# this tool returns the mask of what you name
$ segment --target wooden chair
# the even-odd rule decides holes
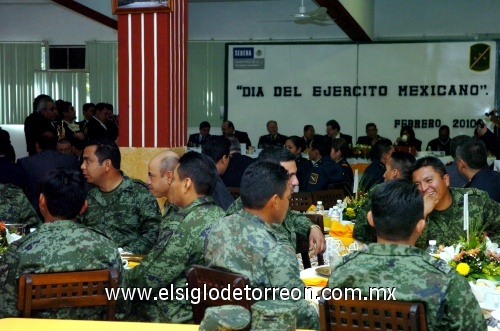
[[[303,212],[307,211],[308,208],[313,204],[313,200],[312,196],[310,192],[297,192],[292,194],[290,201],[290,208],[293,210]]]
[[[75,307],[106,306],[107,312],[107,320],[115,320],[116,300],[108,300],[105,289],[117,289],[118,283],[118,271],[115,269],[102,269],[104,270],[69,272],[37,274],[24,274],[20,276],[19,285],[18,309],[22,311],[24,317],[30,317],[32,310],[61,308],[66,307]]]
[[[228,190],[232,196],[233,196],[234,200],[238,199],[240,195],[240,188],[238,187],[227,187]]]
[[[313,204],[317,204],[317,201],[322,201],[323,205],[325,209],[326,210],[336,205],[338,199],[339,200],[343,200],[346,196],[343,189],[334,189],[332,190],[327,190],[312,192],[312,196]]]
[[[236,300],[233,296],[233,288],[241,288],[243,291],[245,287],[249,285],[249,280],[246,276],[198,265],[193,265],[186,273],[189,290],[194,288],[203,289],[206,283],[206,291],[212,288],[216,288],[220,290],[227,287],[229,283],[232,286],[229,292],[230,300],[223,300],[220,296],[215,300],[210,299],[208,295],[204,298],[203,293],[200,293],[200,302],[197,304],[192,304],[193,316],[195,324],[200,324],[204,316],[205,310],[210,307],[228,305],[239,305],[251,311],[252,301],[240,300]]]
[[[309,255],[309,238],[305,238],[302,236],[298,235],[296,245],[296,253],[301,255],[303,263],[304,269],[311,268],[311,263]],[[323,216],[319,214],[307,214],[304,216],[308,217],[311,222],[320,226],[322,232],[324,232]],[[324,265],[323,254],[318,254],[318,265]]]
[[[344,194],[344,197],[349,196],[350,196],[354,193],[352,191],[352,187],[351,183],[343,182],[341,183],[331,184],[328,186],[328,190],[332,190],[339,189],[343,190]]]
[[[427,331],[427,325],[424,304],[419,302],[388,301],[380,300],[347,300],[343,299],[337,300],[321,298],[319,304],[320,326],[321,331],[345,330],[346,331],[354,330],[358,331],[363,330],[385,330],[418,331]]]

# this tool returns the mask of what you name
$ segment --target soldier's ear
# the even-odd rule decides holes
[[[373,218],[372,211],[370,211],[372,210],[368,211],[367,215],[366,215],[368,222],[371,225],[369,226],[375,227],[374,221]]]
[[[45,195],[44,197],[43,193],[40,193],[39,198],[39,209],[41,210],[45,210],[47,209]]]
[[[194,189],[193,183],[189,177],[186,177],[182,182],[182,188],[184,194],[186,192],[193,186]]]

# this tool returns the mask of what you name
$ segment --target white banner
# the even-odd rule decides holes
[[[417,139],[422,140],[424,149],[428,141],[438,136],[438,127],[445,124],[450,127],[452,137],[461,134],[472,135],[476,119],[486,119],[484,113],[494,108],[496,43],[492,42],[459,42],[453,43],[374,44],[364,45],[316,44],[272,44],[228,45],[227,115],[238,130],[248,132],[253,144],[257,145],[258,137],[267,133],[265,125],[268,120],[276,120],[281,134],[302,136],[304,124],[313,124],[318,134],[325,134],[325,122],[334,118],[341,124],[341,132],[357,137],[365,135],[365,124],[372,121],[378,125],[380,135],[395,141],[403,124],[408,124],[414,127]]]

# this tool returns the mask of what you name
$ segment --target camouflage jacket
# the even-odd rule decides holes
[[[123,271],[121,259],[116,244],[96,232],[70,220],[60,220],[41,224],[35,232],[29,234],[10,245],[4,256],[4,260],[0,267],[0,318],[16,316],[21,316],[17,309],[18,291],[17,283],[21,274],[34,273],[48,273],[91,270],[114,268],[120,272],[120,279]],[[105,319],[105,307],[62,308],[57,310],[45,310],[33,311],[32,318],[94,319]]]
[[[294,249],[289,246],[285,236],[256,216],[242,209],[237,213],[226,217],[213,225],[208,242],[205,260],[209,267],[221,268],[248,276],[251,287],[263,290],[271,288],[285,288],[290,289],[297,288],[303,293],[305,286],[299,276],[298,264]],[[297,328],[317,328],[318,317],[315,311],[303,298],[293,302],[297,305]],[[268,296],[268,300],[272,300],[272,296]],[[276,300],[281,299],[277,295]]]
[[[339,261],[329,279],[328,288],[360,288],[362,296],[369,296],[370,287],[381,288],[389,288],[394,291],[394,299],[404,301],[416,301],[424,303],[429,331],[440,330],[486,330],[486,323],[478,303],[473,294],[469,285],[464,277],[460,275],[443,260],[431,257],[423,250],[405,245],[387,244],[370,244],[366,250],[350,254]]]
[[[165,223],[170,225],[163,227],[162,233],[155,246],[137,267],[127,271],[126,276],[127,283],[130,287],[151,288],[153,297],[157,295],[162,288],[166,288],[169,292],[173,288],[186,288],[186,271],[194,264],[204,264],[204,254],[209,232],[213,223],[226,215],[223,210],[214,204],[213,197],[200,197],[191,202],[188,206],[181,208]],[[180,323],[187,322],[192,322],[192,310],[189,300],[172,299],[164,300],[133,301],[131,320]]]
[[[41,223],[41,222],[31,204],[22,190],[16,186],[9,184],[0,184],[0,222],[4,222],[7,224],[20,223],[25,224],[29,227],[38,227]]]
[[[309,238],[310,227],[313,223],[306,217],[297,212],[292,210],[289,208],[281,225],[277,224],[274,224],[273,227],[287,238],[291,246],[295,249],[296,245],[296,240],[297,234],[305,238]],[[233,202],[233,204],[227,209],[226,214],[229,215],[237,213],[243,209],[243,205],[240,197]]]
[[[161,220],[161,213],[156,199],[151,195],[146,186],[142,181],[134,179],[124,176],[122,182],[115,190],[113,194],[112,201],[108,204],[99,188],[96,186],[92,185],[87,197],[88,203],[88,207],[84,214],[80,216],[80,222],[86,226],[93,228],[102,233],[111,239],[120,247],[127,251],[137,254],[147,254],[155,243],[158,237],[158,233]]]
[[[500,242],[500,204],[491,199],[487,192],[471,188],[449,188],[452,195],[452,203],[450,207],[443,211],[434,210],[428,215],[426,227],[417,242],[416,246],[423,248],[428,247],[428,240],[435,239],[439,247],[440,244],[447,246],[454,244],[462,237],[466,236],[463,226],[463,197],[464,193],[468,192],[469,206],[469,222],[471,230],[474,226],[478,229],[484,226],[484,231],[488,232],[488,235],[493,242]]]

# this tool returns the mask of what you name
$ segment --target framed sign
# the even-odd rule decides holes
[[[163,12],[173,12],[172,3],[173,0],[145,0],[141,1],[129,0],[112,0],[112,8],[113,14],[119,14],[140,13]]]

